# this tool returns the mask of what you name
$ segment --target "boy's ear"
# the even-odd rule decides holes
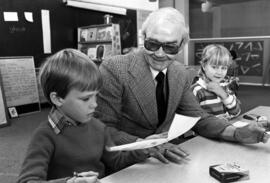
[[[62,106],[63,102],[63,99],[62,98],[58,96],[56,92],[51,92],[50,95],[50,99],[53,104],[58,107]]]

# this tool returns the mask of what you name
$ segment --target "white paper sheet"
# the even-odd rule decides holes
[[[107,150],[110,151],[124,151],[122,150],[128,151],[132,150],[148,148],[156,146],[167,142],[183,134],[192,128],[197,122],[200,118],[201,117],[190,117],[182,115],[176,114],[175,116],[168,132],[168,136],[167,138],[147,139],[140,141],[128,144],[121,145],[119,146],[107,147]]]
[[[49,10],[41,10],[42,29],[43,37],[43,49],[45,54],[50,54],[51,52],[51,37],[50,20],[50,14]]]
[[[31,12],[24,12],[24,16],[27,21],[29,22],[33,22],[34,21],[33,18],[33,13]]]
[[[4,21],[18,21],[18,13],[16,12],[3,12],[4,17]]]

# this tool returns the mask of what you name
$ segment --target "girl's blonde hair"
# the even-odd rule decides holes
[[[200,75],[204,74],[204,72],[203,68],[206,64],[215,65],[220,65],[229,67],[231,64],[230,53],[228,50],[228,49],[221,45],[217,44],[210,44],[203,49],[200,64],[201,64],[201,68],[199,74]]]

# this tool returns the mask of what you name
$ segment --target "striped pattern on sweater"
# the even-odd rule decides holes
[[[225,119],[230,119],[236,117],[241,113],[240,102],[231,90],[229,90],[228,85],[225,84],[227,83],[222,83],[221,85],[228,94],[230,96],[224,100],[223,100],[213,92],[207,90],[204,84],[200,78],[197,82],[192,85],[192,89],[193,93],[196,97],[202,108],[209,113],[214,115],[218,117],[221,116],[227,118]]]

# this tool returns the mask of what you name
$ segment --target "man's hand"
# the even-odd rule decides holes
[[[168,137],[168,132],[164,132],[159,134],[154,134],[146,137],[145,139],[153,139],[166,138]]]
[[[180,164],[189,154],[183,150],[177,145],[176,145],[169,143],[165,143],[151,148],[149,148],[147,149],[150,156],[155,158],[159,160],[164,163],[167,163],[172,162]]]
[[[252,122],[245,126],[240,128],[236,128],[234,133],[234,137],[236,141],[243,143],[250,144],[257,143],[261,142],[266,143],[270,137],[270,134],[266,133],[266,132],[270,130],[270,122],[265,120],[266,121]]]
[[[67,180],[67,183],[100,183],[99,179],[98,181],[98,175],[100,175],[96,172],[90,171],[87,172],[75,173],[75,175],[71,178]]]

